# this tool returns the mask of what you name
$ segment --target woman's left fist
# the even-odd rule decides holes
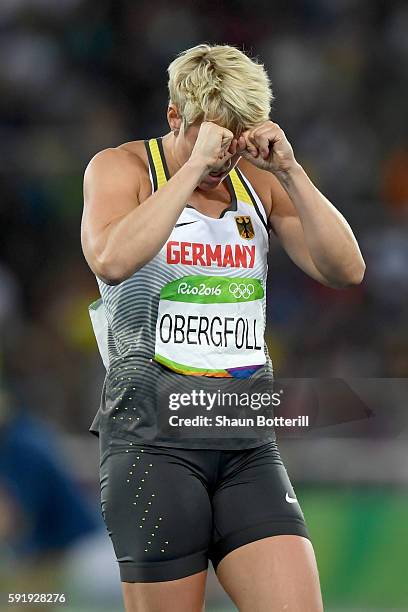
[[[256,127],[242,133],[239,142],[242,147],[245,138],[245,150],[240,154],[259,168],[278,174],[283,172],[287,172],[298,165],[294,156],[293,150],[286,137],[284,132],[279,125],[270,121],[268,121]]]

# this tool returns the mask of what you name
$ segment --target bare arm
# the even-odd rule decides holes
[[[196,187],[202,172],[198,164],[187,163],[161,188],[140,204],[138,197],[140,174],[144,170],[142,162],[127,159],[128,153],[120,150],[106,150],[97,155],[90,163],[85,173],[84,188],[84,207],[81,231],[82,244],[85,257],[93,272],[108,284],[117,284],[130,276],[158,253],[170,234],[188,198]]]
[[[272,186],[272,207],[269,217],[272,226],[288,254],[297,265],[314,279],[328,286],[338,288],[359,284],[363,279],[365,264],[353,232],[344,217],[314,185],[302,168],[296,161],[292,149],[284,133],[278,125],[269,121],[259,127],[245,134],[247,149],[244,153],[245,158],[261,169],[271,172],[274,176]]]
[[[188,199],[203,177],[219,160],[220,155],[233,156],[227,151],[233,138],[232,133],[214,124],[203,123],[197,141],[190,158],[164,186],[140,204],[139,197],[141,177],[145,170],[143,162],[134,155],[120,149],[108,149],[95,156],[86,169],[84,180],[84,206],[81,229],[81,238],[83,251],[88,264],[96,275],[109,284],[117,284],[129,277],[157,254],[168,238],[176,222]]]
[[[316,280],[327,286],[338,288],[359,284],[363,277],[365,266],[358,244],[348,223],[342,215],[312,183],[302,168],[298,166],[295,170],[284,175],[274,189],[272,210],[269,218],[272,226],[289,256],[302,270]]]

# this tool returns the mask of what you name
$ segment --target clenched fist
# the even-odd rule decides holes
[[[293,150],[286,137],[284,132],[279,125],[270,121],[268,121],[258,126],[242,133],[241,138],[245,138],[245,149],[241,154],[249,161],[261,169],[278,174],[282,172],[287,172],[298,165],[294,156]]]
[[[198,159],[204,166],[207,172],[217,168],[221,168],[236,152],[236,139],[231,131],[212,122],[203,121],[200,127],[197,139],[191,154],[191,159]]]

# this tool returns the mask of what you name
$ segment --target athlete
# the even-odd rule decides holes
[[[291,259],[309,276],[327,286],[340,288],[360,284],[366,267],[352,231],[342,215],[313,184],[297,160],[282,128],[269,119],[273,95],[265,67],[234,47],[223,45],[199,45],[180,54],[169,66],[168,133],[161,137],[129,142],[96,154],[85,171],[82,241],[84,255],[97,280],[102,298],[90,306],[90,314],[107,373],[102,391],[101,404],[90,429],[100,440],[101,511],[118,561],[125,607],[128,612],[197,612],[203,610],[206,573],[210,559],[221,584],[241,612],[267,611],[316,612],[323,610],[316,562],[304,517],[280,456],[272,428],[249,431],[228,426],[222,436],[203,432],[198,436],[169,425],[168,414],[180,414],[171,403],[186,390],[191,394],[210,389],[225,391],[241,385],[273,384],[272,366],[264,340],[268,243],[271,233],[280,241]]]

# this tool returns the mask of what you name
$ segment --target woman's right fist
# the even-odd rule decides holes
[[[197,139],[193,148],[190,158],[193,161],[198,161],[203,164],[203,168],[206,174],[211,171],[219,169],[236,153],[237,146],[237,142],[231,131],[212,122],[204,121],[200,127]]]

